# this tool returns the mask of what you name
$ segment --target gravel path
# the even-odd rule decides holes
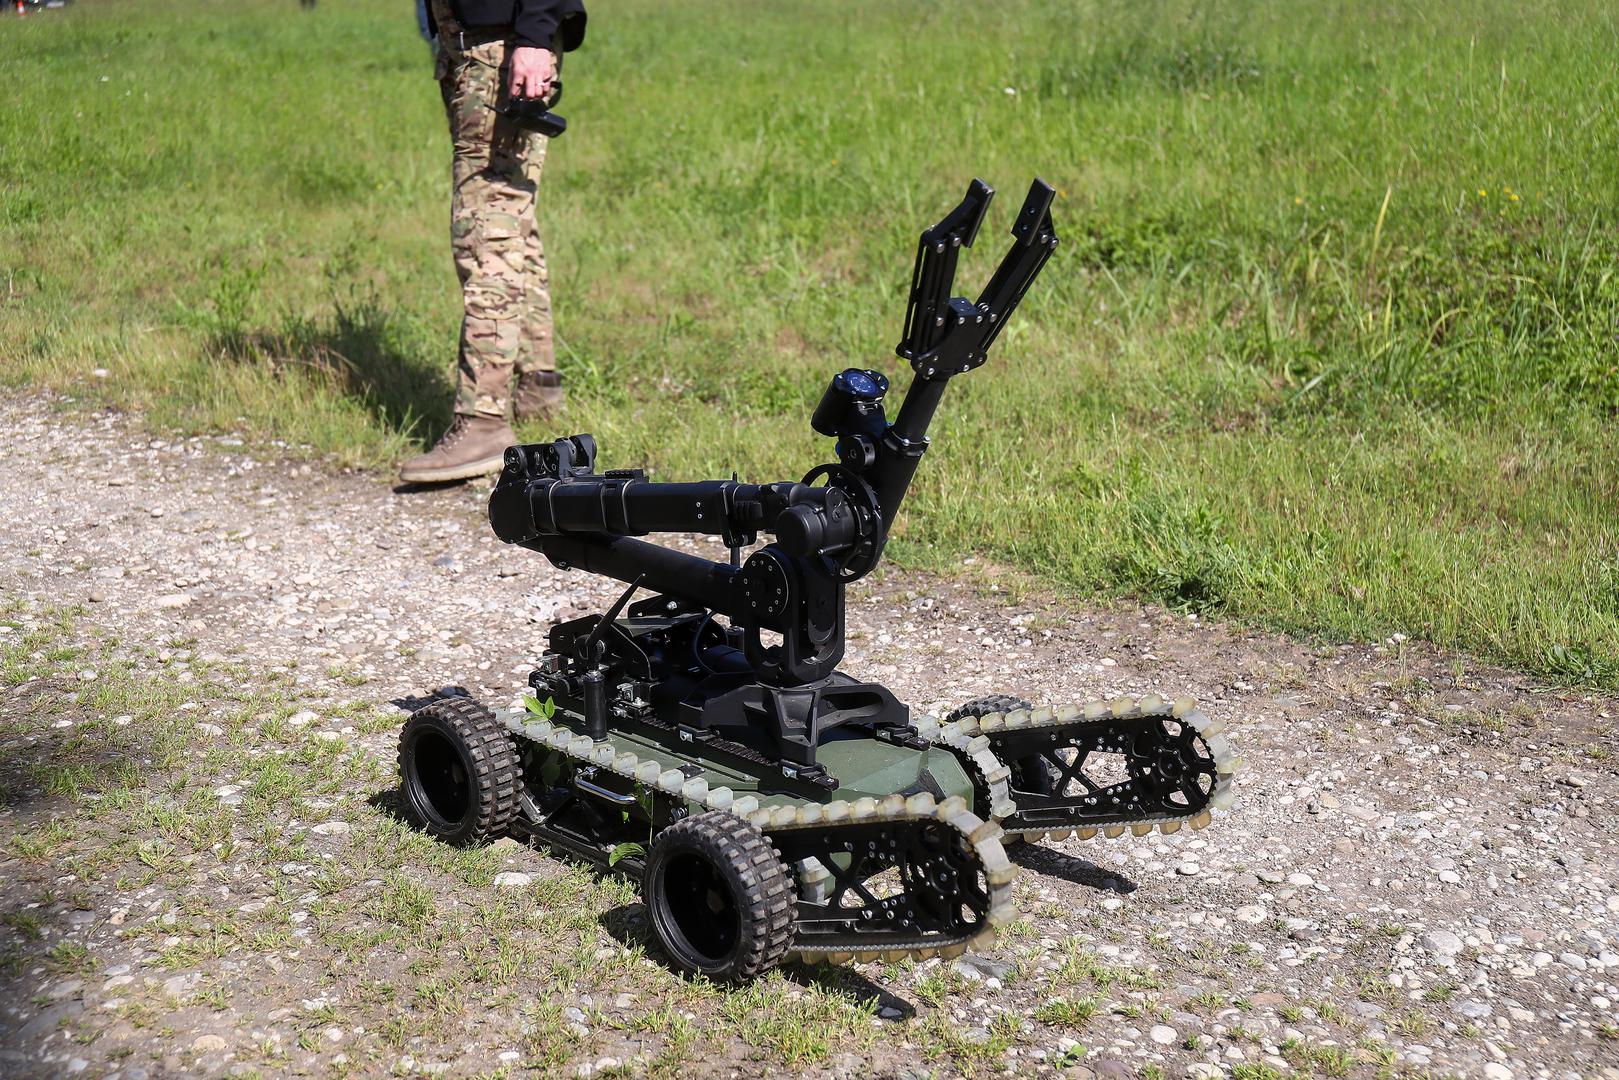
[[[927,1071],[1122,1076],[1421,1075],[1619,1077],[1619,846],[1612,832],[1618,788],[1614,701],[1537,687],[1523,677],[1396,639],[1377,647],[1312,645],[1142,608],[1075,607],[971,562],[957,581],[889,571],[853,590],[847,670],[883,681],[920,710],[943,710],[985,692],[1011,692],[1045,704],[1146,693],[1194,694],[1210,715],[1226,718],[1246,764],[1236,809],[1200,833],[1048,844],[1020,853],[1022,922],[985,957],[858,972],[873,1014],[864,1036],[797,1059],[764,1059],[758,1045],[725,1036],[684,1072],[748,1075],[783,1066],[817,1075],[924,1075]],[[1,647],[67,604],[85,608],[74,633],[112,652],[173,641],[180,665],[220,658],[281,683],[296,704],[360,699],[403,719],[396,705],[451,684],[503,705],[520,690],[550,620],[595,609],[617,590],[493,541],[482,515],[482,487],[396,493],[378,478],[245,453],[239,439],[155,439],[123,416],[64,413],[39,398],[0,398],[10,464],[0,475],[9,526],[0,533]],[[209,1075],[244,1071],[280,1023],[275,995],[220,999],[203,1017],[179,1004],[212,961],[157,965],[158,942],[129,928],[165,914],[164,890],[185,891],[188,866],[136,896],[111,874],[64,902],[83,870],[27,854],[20,843],[0,849],[0,944],[0,1075]],[[290,1071],[533,1075],[494,1025],[457,1018],[434,1059],[412,1049],[385,1053],[345,1028],[272,1058]],[[644,1071],[656,1027],[591,1021],[612,1004],[519,970],[506,983],[523,1000],[551,999],[581,1016],[570,1051],[552,1065],[564,1075]],[[290,718],[378,763],[369,788],[342,795],[363,816],[388,786],[396,727],[347,720],[316,703]],[[25,702],[72,681],[42,652],[8,689],[0,762],[44,740]],[[0,842],[35,834],[65,802],[14,798],[0,808]],[[131,1024],[111,1005],[139,986],[167,986],[177,1011]],[[499,856],[522,880],[562,872],[546,853],[520,848]],[[674,978],[651,964],[637,993],[678,993]],[[69,970],[46,960],[67,940],[93,958]],[[287,985],[280,1013],[296,1012],[314,986]],[[206,736],[207,696],[191,704]],[[234,887],[209,877],[195,894]]]

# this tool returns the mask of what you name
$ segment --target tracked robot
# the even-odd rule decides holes
[[[512,832],[640,879],[653,933],[676,968],[726,982],[748,981],[791,955],[811,963],[953,955],[987,944],[1011,915],[1012,866],[1002,841],[1197,829],[1231,802],[1236,759],[1221,728],[1189,702],[1148,697],[1042,709],[1007,695],[969,701],[943,719],[917,715],[884,686],[844,671],[846,587],[873,571],[929,442],[927,430],[951,380],[977,369],[1057,245],[1050,186],[1035,180],[1013,226],[1011,247],[977,300],[951,295],[960,250],[972,245],[994,193],[982,181],[918,243],[900,355],[915,374],[897,414],[887,418],[888,378],[856,367],[834,375],[809,422],[835,444],[833,458],[795,481],[659,483],[638,469],[596,470],[597,445],[589,434],[511,448],[489,502],[489,520],[501,541],[540,552],[561,569],[609,576],[628,586],[608,611],[555,625],[540,666],[530,676],[534,708],[497,713],[468,698],[441,699],[412,714],[402,732],[399,759],[406,812],[432,834],[465,844]],[[729,560],[711,560],[640,539],[655,533],[709,534],[730,547]]]

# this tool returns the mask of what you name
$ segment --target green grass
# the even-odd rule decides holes
[[[597,433],[608,465],[649,464],[665,477],[794,475],[819,456],[806,417],[829,371],[853,362],[903,374],[893,355],[916,232],[952,205],[974,173],[1003,186],[1003,203],[962,270],[974,290],[1001,251],[1007,217],[1034,172],[1056,184],[1062,247],[988,366],[951,390],[893,553],[912,565],[948,566],[970,551],[1090,595],[1130,595],[1297,632],[1376,640],[1398,632],[1499,659],[1549,678],[1619,687],[1619,459],[1612,423],[1619,404],[1619,160],[1613,143],[1619,13],[1603,2],[1134,4],[1009,0],[988,17],[963,0],[847,6],[629,0],[594,13],[590,42],[567,66],[569,132],[550,156],[542,210],[572,408],[558,427]],[[285,439],[357,464],[381,465],[432,434],[445,417],[457,312],[446,242],[447,141],[425,50],[398,2],[358,0],[304,14],[281,0],[107,0],[5,27],[0,64],[9,95],[1,130],[0,240],[0,378],[145,409],[156,424]]]
[[[1069,1027],[1083,1027],[1096,1013],[1102,1004],[1098,998],[1082,998],[1074,1002],[1063,998],[1054,998],[1037,1009],[1034,1014],[1035,1018],[1044,1023]]]

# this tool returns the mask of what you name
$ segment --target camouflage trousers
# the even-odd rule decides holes
[[[456,414],[510,418],[513,372],[555,371],[552,318],[546,262],[535,218],[537,192],[548,139],[516,128],[492,109],[505,92],[507,43],[497,40],[460,51],[441,48],[436,64],[453,146],[451,226],[452,249],[463,296],[464,313],[459,348]]]

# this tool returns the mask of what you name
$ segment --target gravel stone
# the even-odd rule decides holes
[[[1453,958],[1461,952],[1464,946],[1462,939],[1455,934],[1448,931],[1437,930],[1425,933],[1422,938],[1423,947],[1436,956],[1442,958]]]

